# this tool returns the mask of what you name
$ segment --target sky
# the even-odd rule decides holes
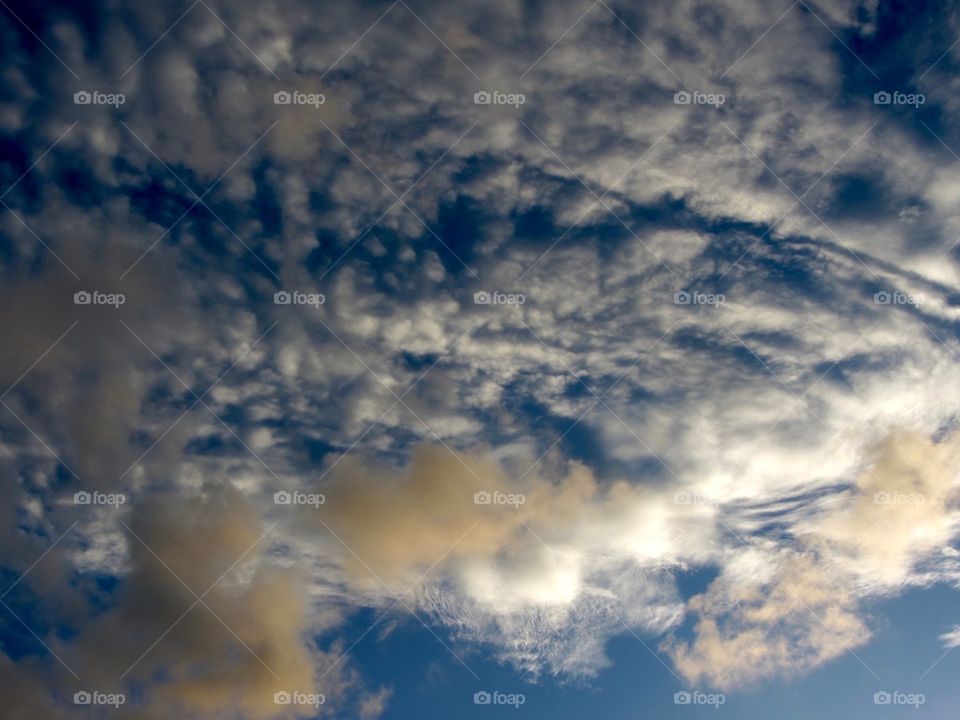
[[[315,718],[954,718],[960,703],[960,271],[960,8],[953,3],[789,0],[572,1],[476,0],[85,2],[0,0],[0,719],[64,718],[285,720]]]

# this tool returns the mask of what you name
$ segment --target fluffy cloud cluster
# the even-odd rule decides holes
[[[960,444],[955,436],[938,443],[914,434],[901,433],[888,436],[872,450],[869,463],[846,496],[838,498],[796,536],[796,542],[768,553],[770,560],[759,574],[754,566],[746,574],[743,557],[730,565],[703,595],[693,597],[687,605],[697,618],[694,640],[688,644],[672,642],[669,648],[681,673],[694,680],[706,680],[715,686],[728,687],[774,675],[801,672],[866,643],[871,633],[859,605],[867,598],[898,590],[900,585],[910,582],[923,561],[946,549],[957,533],[960,516],[955,508],[960,495],[957,455]]]
[[[186,717],[294,718],[335,711],[350,703],[362,708],[383,699],[385,690],[369,691],[347,664],[337,662],[343,650],[337,643],[322,651],[313,636],[334,627],[344,619],[333,612],[322,618],[311,613],[305,578],[294,571],[281,569],[268,562],[269,533],[256,510],[234,487],[213,483],[192,494],[155,496],[141,503],[121,522],[131,551],[118,588],[109,594],[89,583],[69,607],[58,607],[58,600],[70,599],[69,578],[59,577],[60,587],[41,587],[28,578],[31,593],[46,592],[34,601],[54,622],[47,637],[50,655],[45,663],[28,655],[18,663],[4,657],[4,680],[11,688],[13,718],[40,711],[51,717],[72,717],[61,703],[70,703],[75,693],[93,692],[124,697],[119,715],[136,720],[169,716],[171,709]],[[277,703],[277,694],[317,696],[323,708]]]

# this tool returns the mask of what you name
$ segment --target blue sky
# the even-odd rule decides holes
[[[0,686],[4,717],[234,718],[627,717],[952,717],[958,704],[960,548],[958,263],[960,13],[950,3],[834,2],[362,2],[4,3],[0,3],[3,82],[0,89],[0,480]]]
[[[750,717],[772,713],[789,718],[805,718],[814,713],[826,718],[912,717],[949,718],[959,700],[954,681],[958,662],[951,652],[924,679],[919,678],[944,651],[935,634],[942,623],[949,620],[953,600],[952,591],[919,591],[870,610],[885,618],[876,639],[855,651],[868,669],[851,653],[803,677],[785,681],[779,679],[727,694],[725,704],[719,709],[673,704],[673,694],[689,687],[669,672],[638,640],[626,633],[614,638],[607,649],[614,664],[588,685],[572,685],[551,679],[535,684],[518,680],[516,673],[484,660],[481,654],[464,656],[467,663],[482,679],[478,681],[425,630],[411,627],[386,643],[363,643],[353,651],[358,662],[370,675],[395,679],[396,695],[383,717],[447,717],[454,706],[459,717],[484,718],[492,711],[486,706],[471,707],[464,703],[464,693],[471,689],[500,688],[507,692],[524,692],[527,706],[518,711],[508,708],[498,711],[501,717],[521,716],[578,717],[589,715],[612,718],[659,717]],[[880,688],[908,687],[927,696],[922,709],[873,706],[873,696]],[[361,634],[375,618],[366,618],[355,628]]]

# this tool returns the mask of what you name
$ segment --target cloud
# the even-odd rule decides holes
[[[697,620],[689,643],[673,638],[664,645],[681,673],[691,682],[705,681],[724,689],[782,674],[789,675],[809,670],[867,642],[871,634],[862,606],[865,599],[898,591],[923,579],[914,574],[917,565],[943,548],[956,533],[959,518],[954,504],[957,496],[960,440],[955,434],[938,442],[914,433],[902,431],[886,436],[871,449],[848,497],[833,498],[822,513],[797,533],[797,544],[765,551],[769,558],[747,572],[742,561],[733,561],[705,593],[692,597],[686,608]]]
[[[957,626],[942,635],[938,638],[944,643],[944,647],[951,649],[960,646],[960,626]]]
[[[674,493],[626,483],[599,485],[587,469],[572,463],[564,478],[550,482],[534,472],[518,483],[490,456],[455,453],[443,447],[421,447],[403,472],[377,469],[348,457],[320,487],[328,498],[321,510],[302,510],[301,521],[314,526],[340,556],[354,592],[370,598],[399,596],[426,607],[464,642],[490,644],[497,656],[535,676],[544,671],[565,676],[590,676],[607,665],[604,643],[626,625],[655,635],[678,629],[682,616],[673,573],[688,566],[719,566],[722,572],[705,593],[688,600],[685,611],[696,619],[691,642],[674,635],[663,646],[685,678],[729,689],[776,675],[793,675],[813,669],[868,641],[872,633],[862,605],[867,598],[898,592],[908,585],[925,582],[917,566],[943,548],[956,533],[957,514],[950,504],[957,488],[957,440],[952,436],[936,442],[914,432],[896,431],[865,452],[859,472],[848,493],[827,493],[814,511],[794,516],[782,513],[793,540],[736,537],[732,547],[720,544],[729,530],[722,505],[691,492]],[[522,493],[525,501],[516,507],[475,506],[472,494],[482,489],[505,495]]]
[[[493,459],[475,454],[455,453],[439,446],[422,446],[414,452],[409,468],[399,475],[383,469],[371,468],[349,457],[335,469],[330,484],[322,486],[327,501],[315,515],[305,511],[303,518],[314,519],[318,533],[328,526],[352,550],[343,554],[356,582],[364,586],[380,577],[397,590],[416,581],[437,562],[488,561],[498,555],[525,526],[560,525],[578,514],[580,505],[596,493],[597,488],[587,469],[578,467],[554,485],[534,477],[526,483],[512,483]]]
[[[55,200],[46,206],[57,218],[30,219],[39,233],[58,232],[49,225],[63,223],[83,244],[61,249],[62,265],[39,247],[24,252],[42,251],[35,273],[12,276],[0,293],[0,303],[9,310],[0,318],[0,333],[18,340],[0,360],[0,377],[5,389],[19,389],[5,401],[27,426],[19,426],[29,439],[35,427],[44,429],[38,436],[60,448],[59,454],[78,489],[115,489],[126,484],[123,477],[142,453],[131,436],[149,424],[147,394],[151,391],[146,374],[156,361],[136,337],[148,337],[151,344],[166,344],[173,337],[188,343],[195,335],[186,311],[190,296],[169,264],[162,261],[145,274],[135,270],[123,280],[117,280],[139,258],[136,251],[117,240],[118,226],[131,219],[121,208],[89,213]],[[124,297],[120,305],[77,305],[74,298],[78,291]],[[127,235],[147,236],[148,229],[143,222],[132,221]],[[168,447],[161,447],[154,459],[159,465]],[[172,333],[168,320],[178,321],[178,330]],[[34,400],[41,394],[50,401],[39,405]]]
[[[156,496],[135,507],[128,521],[129,567],[109,608],[102,612],[92,605],[78,635],[69,639],[47,638],[79,678],[43,685],[50,672],[36,658],[28,657],[14,664],[6,658],[7,677],[26,677],[10,701],[43,707],[54,702],[55,695],[70,697],[80,690],[127,694],[123,717],[144,718],[164,717],[173,708],[184,717],[291,718],[331,713],[351,702],[364,702],[368,716],[375,709],[355,672],[337,659],[343,648],[335,644],[322,651],[312,636],[336,629],[343,616],[327,613],[325,627],[316,623],[324,615],[311,613],[303,576],[266,563],[267,533],[255,509],[234,488],[210,484],[194,495]],[[299,693],[325,696],[322,707],[276,704],[275,693]]]
[[[847,560],[846,571],[855,575],[867,590],[880,591],[909,581],[916,563],[948,545],[960,527],[956,504],[960,487],[960,439],[955,434],[937,443],[914,432],[897,432],[885,438],[873,448],[867,459],[869,464],[857,480],[856,493],[845,506],[840,507],[813,527],[813,542],[829,546],[831,553],[840,561]]]
[[[715,581],[706,593],[695,597],[688,602],[688,610],[697,617],[693,640],[689,644],[670,640],[665,646],[679,672],[691,683],[705,681],[712,686],[727,689],[778,675],[791,676],[810,670],[868,641],[870,633],[860,614],[856,597],[818,566],[818,559],[788,552],[773,570],[773,577],[766,582],[745,582],[728,586],[722,581]]]
[[[58,720],[72,717],[71,713],[58,704],[52,696],[50,690],[52,683],[56,682],[56,674],[43,666],[43,662],[31,658],[17,663],[5,654],[0,654],[0,685],[5,701],[5,711],[12,717],[34,717],[40,715]]]
[[[957,171],[924,128],[872,105],[863,69],[820,21],[872,48],[878,15],[858,1],[788,11],[758,2],[594,6],[572,30],[582,8],[476,2],[418,7],[420,16],[485,81],[528,95],[522,110],[475,106],[477,79],[401,4],[389,11],[367,3],[320,7],[294,0],[281,11],[199,4],[174,25],[180,12],[151,6],[92,10],[109,44],[55,5],[35,30],[83,79],[128,94],[117,113],[72,104],[76,82],[26,30],[4,15],[9,93],[0,108],[5,154],[3,232],[1,390],[32,368],[1,407],[3,487],[14,500],[0,515],[5,567],[22,572],[78,518],[81,522],[22,583],[22,590],[59,601],[58,621],[81,635],[60,649],[123,672],[121,658],[100,658],[90,623],[130,664],[194,599],[117,521],[122,516],[198,594],[260,534],[260,508],[278,546],[254,552],[212,591],[206,601],[277,674],[308,684],[327,656],[303,638],[319,628],[334,634],[348,608],[382,605],[403,592],[467,646],[481,645],[528,672],[589,677],[607,664],[606,640],[626,627],[653,636],[679,629],[685,608],[674,575],[688,569],[716,568],[719,580],[686,606],[698,629],[693,640],[667,645],[685,675],[728,686],[757,679],[751,665],[789,674],[815,667],[870,637],[862,600],[957,576],[956,561],[920,567],[956,537],[953,440],[930,441],[953,428],[957,411],[955,261]],[[191,713],[268,714],[264,696],[277,680],[201,605],[132,671],[158,697]],[[4,666],[25,703],[49,715],[44,662],[16,657]],[[64,502],[76,488],[123,490],[134,513],[113,515]],[[94,287],[127,292],[127,304],[112,315],[71,305],[72,293]],[[312,489],[328,496],[320,511],[272,506],[279,489]],[[678,87],[725,92],[723,109],[676,106],[671,100]],[[930,107],[952,107],[946,57],[924,85]],[[314,310],[270,303],[280,288],[326,293],[327,304]],[[724,308],[677,306],[672,297],[681,289],[725,293]],[[479,289],[524,292],[521,309],[473,305]],[[273,104],[278,88],[326,94],[318,109]],[[524,494],[518,508],[473,505],[477,491]],[[880,289],[925,296],[919,304],[877,305]],[[199,394],[229,368],[228,376],[174,426],[195,401],[163,364]],[[387,691],[370,692],[365,711],[382,708]],[[926,120],[955,148],[956,129]],[[924,29],[909,44],[937,47]],[[31,367],[75,319],[80,324]],[[950,27],[948,11],[922,25]],[[164,165],[205,198],[204,208]]]
[[[627,627],[659,634],[680,620],[681,606],[669,568],[710,556],[711,509],[679,504],[667,493],[624,483],[601,487],[587,468],[573,462],[557,475],[509,469],[531,467],[531,458],[499,460],[488,452],[456,453],[440,446],[417,447],[409,466],[398,471],[363,463],[352,457],[343,460],[324,483],[306,488],[324,493],[326,502],[317,509],[304,507],[297,515],[301,531],[320,540],[339,560],[350,594],[377,605],[398,597],[410,607],[420,606],[453,631],[463,645],[487,643],[499,657],[535,675],[545,671],[564,676],[590,676],[606,665],[605,641]]]
[[[383,687],[377,691],[370,694],[361,701],[358,708],[358,713],[361,720],[371,720],[380,717],[385,710],[393,694],[392,689]]]

